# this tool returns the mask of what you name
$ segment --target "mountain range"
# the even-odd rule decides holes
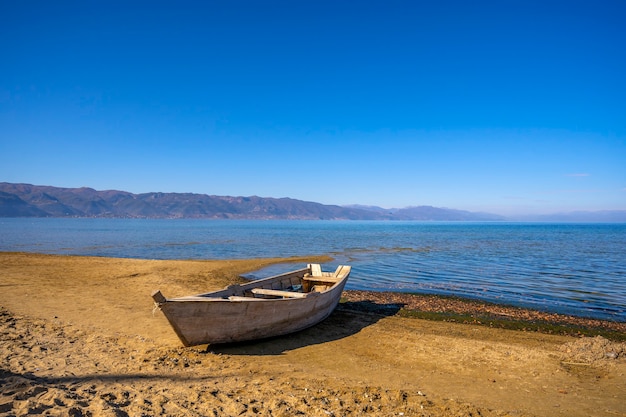
[[[329,205],[287,198],[268,198],[255,196],[243,197],[221,196],[191,193],[170,193],[156,192],[136,194],[114,190],[98,191],[88,187],[69,188],[0,182],[0,217],[90,217],[113,218],[189,218],[222,219],[284,219],[317,220],[403,220],[426,221],[507,221],[600,222],[626,222],[626,210],[587,212],[576,212],[508,218],[494,214],[425,206],[386,209],[374,206],[351,205],[347,206]]]
[[[219,196],[190,193],[168,193],[156,192],[137,194],[115,190],[97,191],[91,188],[62,188],[58,187],[8,183],[2,182],[0,186],[0,217],[92,217],[115,218],[196,218],[219,219],[262,219],[351,220],[405,220],[490,221],[505,220],[501,216],[490,214],[424,206],[399,209],[384,209],[379,207],[327,205],[288,198],[267,198],[255,196],[245,197]]]

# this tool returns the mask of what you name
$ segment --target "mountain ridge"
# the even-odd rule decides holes
[[[252,196],[221,196],[192,193],[177,193],[155,192],[135,194],[126,191],[112,190],[98,191],[90,187],[68,188],[20,183],[0,182],[0,217],[91,217],[114,218],[192,218],[215,219],[282,219],[305,220],[394,220],[417,221],[503,221],[526,222],[585,222],[626,223],[626,210],[577,211],[548,214],[525,215],[505,217],[497,214],[474,212],[425,205],[386,209],[378,206],[356,205],[326,205],[319,203],[288,198],[279,198]]]
[[[328,205],[289,198],[278,198],[251,196],[246,197],[220,196],[191,193],[173,193],[155,192],[135,194],[126,191],[112,190],[99,191],[88,187],[72,188],[1,182],[0,187],[0,217],[92,217],[115,218],[196,218],[219,219],[283,219],[306,220],[372,220],[493,221],[504,220],[503,216],[427,206],[419,206],[388,210],[380,208],[374,210],[370,207]]]

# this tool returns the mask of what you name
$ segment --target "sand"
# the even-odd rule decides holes
[[[183,348],[161,313],[152,309],[151,290],[161,289],[166,296],[179,296],[218,289],[239,280],[238,275],[281,260],[199,261],[165,261],[0,253],[0,415],[119,416],[353,416],[626,416],[626,344],[599,337],[575,337],[404,317],[398,304],[368,300],[368,293],[346,292],[346,299],[328,320],[310,329],[285,337],[238,345]],[[324,258],[291,259],[303,263]]]

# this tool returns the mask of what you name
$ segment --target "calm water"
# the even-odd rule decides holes
[[[455,295],[564,313],[626,322],[626,224],[453,223],[326,221],[240,221],[194,220],[66,219],[5,219],[0,219],[0,251],[22,251],[48,253],[157,259],[224,259],[329,254],[336,259],[325,268],[345,263],[354,266],[347,289],[387,290]],[[283,271],[293,267],[283,265],[254,273],[258,277]]]

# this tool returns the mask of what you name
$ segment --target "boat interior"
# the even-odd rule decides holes
[[[309,264],[306,268],[243,284],[232,285],[220,291],[209,293],[177,298],[171,301],[206,301],[210,299],[218,299],[234,301],[245,301],[275,299],[284,299],[305,298],[316,295],[328,290],[341,281],[350,273],[351,266],[340,265],[334,272],[322,272],[320,264]]]

